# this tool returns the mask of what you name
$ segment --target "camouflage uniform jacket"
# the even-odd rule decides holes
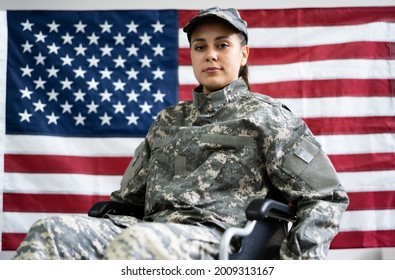
[[[183,103],[167,108],[160,113],[151,127],[145,139],[137,149],[133,160],[124,175],[120,190],[113,192],[111,196],[113,200],[130,201],[145,205],[145,220],[149,221],[194,224],[214,223],[225,229],[230,226],[243,226],[246,221],[244,209],[252,199],[265,197],[270,189],[277,189],[286,200],[298,207],[298,219],[282,247],[281,254],[282,258],[325,258],[330,242],[338,231],[340,218],[348,203],[348,198],[337,178],[336,172],[305,123],[283,107],[281,103],[265,95],[250,92],[242,79],[238,79],[223,89],[209,94],[204,94],[195,90],[193,94],[193,101]]]

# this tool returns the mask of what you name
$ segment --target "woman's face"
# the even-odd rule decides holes
[[[203,92],[206,93],[212,92],[223,88],[238,78],[240,67],[246,64],[249,52],[248,46],[241,46],[241,40],[229,24],[218,19],[208,19],[196,27],[191,34],[191,44],[190,53],[194,74],[197,80],[203,87]]]

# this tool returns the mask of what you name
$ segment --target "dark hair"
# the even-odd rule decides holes
[[[250,86],[248,76],[248,65],[247,67],[248,60],[245,65],[240,67],[239,72],[239,77],[242,77],[248,88],[250,91]],[[237,34],[241,41],[241,45],[244,46],[248,45],[247,44],[247,39],[244,33],[242,32],[238,32]]]

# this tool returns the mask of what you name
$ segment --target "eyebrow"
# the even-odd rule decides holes
[[[231,37],[227,35],[222,35],[217,37],[213,40],[216,41],[225,39],[229,39]],[[194,39],[191,43],[193,43],[197,41],[199,42],[203,42],[207,40],[203,38],[198,38]]]

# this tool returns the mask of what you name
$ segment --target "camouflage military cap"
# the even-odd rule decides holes
[[[248,42],[247,22],[242,19],[237,9],[232,8],[226,9],[222,9],[218,7],[212,7],[212,8],[200,10],[198,14],[194,17],[184,26],[183,31],[187,33],[188,39],[190,40],[191,33],[196,26],[203,20],[207,19],[209,17],[216,17],[224,20],[230,24],[239,31],[243,32]]]

